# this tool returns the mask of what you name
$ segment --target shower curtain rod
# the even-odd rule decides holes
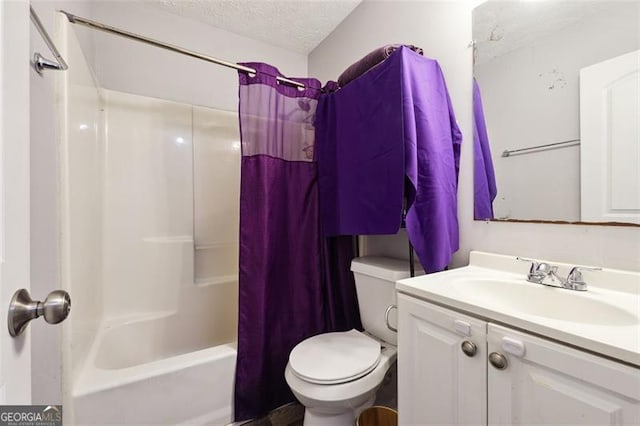
[[[33,66],[40,75],[44,69],[63,71],[68,70],[68,65],[63,58],[43,25],[33,7],[30,4],[30,14],[31,20],[35,26],[50,51],[55,56],[55,61],[43,57],[39,52],[35,52],[33,56]]]
[[[144,43],[188,56],[234,69],[251,74],[258,74],[255,69],[231,62],[219,59],[190,50],[156,40],[101,23],[77,16],[63,10],[58,10],[65,15],[70,23],[82,25],[94,29],[121,36],[126,38]],[[276,80],[282,83],[296,87],[300,89],[305,89],[305,85],[296,81],[281,77],[276,75]]]
[[[503,151],[501,157],[510,157],[512,154],[519,153],[525,154],[530,152],[534,152],[543,151],[551,149],[562,148],[580,145],[580,139],[573,139],[571,140],[541,145],[518,149],[508,150]]]

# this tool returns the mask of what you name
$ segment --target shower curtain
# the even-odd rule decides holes
[[[240,72],[239,104],[242,158],[241,169],[238,352],[235,391],[235,421],[260,417],[272,409],[294,400],[283,376],[290,352],[296,344],[308,337],[325,332],[361,328],[353,279],[349,268],[353,253],[350,237],[326,239],[321,237],[318,206],[317,167],[314,157],[315,131],[314,122],[320,83],[317,79],[296,79],[306,86],[304,90],[278,83],[275,77],[281,75],[275,67],[260,63],[245,63],[258,71],[254,76]]]

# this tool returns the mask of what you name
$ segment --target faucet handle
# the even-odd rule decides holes
[[[549,264],[545,262],[541,262],[533,259],[529,259],[520,257],[515,258],[520,261],[531,262],[530,273],[548,274],[552,272],[557,272],[558,267]]]
[[[556,273],[558,269],[558,266],[547,264],[549,263],[542,262],[537,265],[536,272],[539,274],[549,275],[550,274]]]
[[[574,266],[570,271],[567,277],[565,286],[573,290],[585,291],[587,289],[587,285],[583,278],[582,271],[600,271],[603,269],[599,267]]]
[[[531,263],[530,269],[530,273],[533,273],[539,269],[540,264],[537,260],[520,257],[516,257],[517,260],[520,261],[527,262]]]
[[[520,261],[530,262],[531,264],[530,270],[530,274],[541,275],[546,275],[557,272],[558,267],[549,264],[545,262],[541,262],[536,260],[519,257],[515,258]]]
[[[545,278],[553,272],[555,272],[557,268],[553,267],[546,263],[531,259],[516,257],[517,260],[521,261],[530,262],[531,264],[527,278],[529,282],[537,283],[541,283]]]

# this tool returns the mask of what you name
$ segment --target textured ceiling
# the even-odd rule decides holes
[[[362,0],[142,0],[146,5],[220,28],[241,35],[266,42],[270,44],[301,53],[309,53],[327,36],[332,32],[335,28]]]
[[[612,12],[616,9],[624,9],[633,14],[638,14],[638,1],[519,1],[521,2],[492,0],[484,3],[474,9],[473,14],[473,38],[476,42],[476,64],[480,64],[524,46],[534,43],[538,39],[552,34],[588,18]]]

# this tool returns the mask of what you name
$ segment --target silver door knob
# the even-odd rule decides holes
[[[507,359],[503,354],[496,352],[492,352],[489,356],[489,361],[492,365],[494,367],[499,370],[503,370],[507,368],[508,364]]]
[[[462,350],[464,354],[470,357],[474,357],[477,352],[477,347],[473,342],[466,340],[462,342],[461,347]]]
[[[29,322],[34,319],[43,316],[46,322],[52,324],[56,324],[61,322],[67,318],[71,308],[71,303],[69,294],[65,291],[59,290],[52,291],[43,302],[32,300],[28,290],[24,289],[20,289],[15,292],[10,303],[7,323],[10,335],[13,337],[19,336],[26,328]]]

